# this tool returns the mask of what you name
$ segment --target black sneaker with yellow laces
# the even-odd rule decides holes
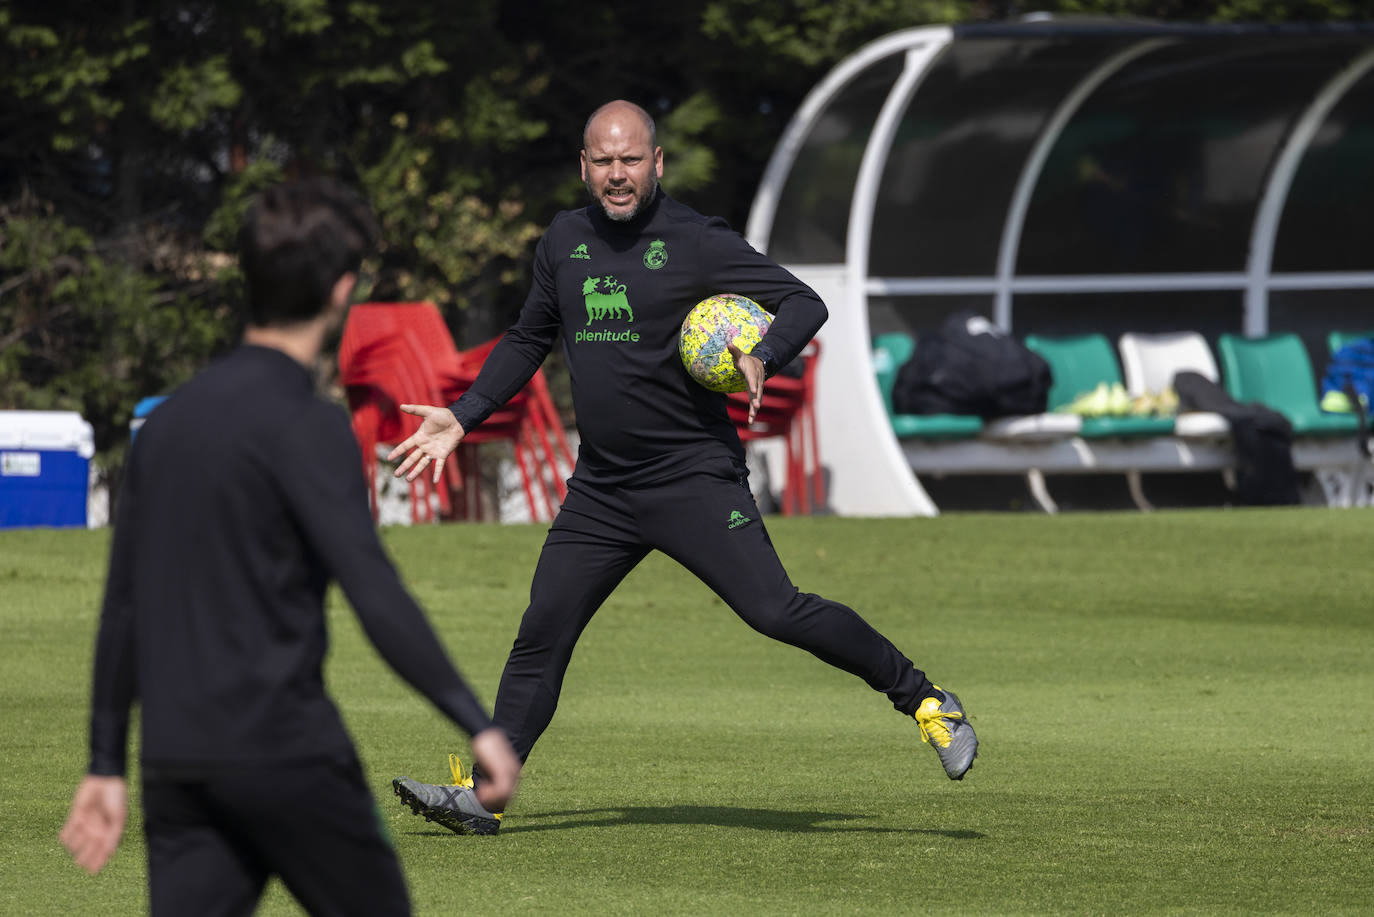
[[[395,778],[392,783],[394,792],[413,813],[461,835],[494,835],[498,833],[503,813],[491,813],[478,800],[474,790],[474,778],[464,773],[461,763],[456,755],[450,755],[450,766],[454,783],[448,785],[438,785],[422,783],[405,776]]]

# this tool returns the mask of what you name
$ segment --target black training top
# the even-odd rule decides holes
[[[147,766],[187,769],[231,768],[327,758],[351,747],[342,721],[326,694],[321,669],[328,642],[322,601],[330,578],[338,580],[379,654],[405,679],[469,734],[487,728],[491,721],[461,679],[385,554],[372,522],[355,439],[343,410],[316,397],[308,371],[280,350],[242,345],[160,404],[137,434],[120,495],[95,659],[90,773],[123,774],[131,702],[141,703],[142,759]]]
[[[590,481],[629,484],[651,483],[675,476],[714,455],[743,459],[743,449],[727,414],[725,397],[693,382],[680,363],[678,343],[682,322],[695,303],[717,293],[735,293],[752,298],[777,317],[754,353],[767,353],[776,367],[794,359],[827,318],[826,307],[811,288],[758,252],[720,218],[707,218],[659,191],[642,213],[626,223],[612,222],[596,204],[557,215],[536,248],[532,288],[517,321],[495,348],[469,391],[450,407],[468,432],[525,385],[560,336],[566,353],[581,443],[575,475]]]

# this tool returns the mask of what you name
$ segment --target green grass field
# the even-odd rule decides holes
[[[410,815],[389,792],[392,775],[447,782],[446,753],[464,748],[459,735],[382,665],[339,597],[332,604],[331,688],[350,725],[404,864],[418,914],[1374,914],[1374,517],[1365,511],[1297,510],[1130,514],[950,516],[932,520],[770,519],[772,535],[798,586],[851,604],[940,682],[959,692],[983,740],[977,765],[961,785],[948,781],[914,726],[858,681],[749,631],[700,583],[660,555],[646,560],[593,620],[572,663],[559,715],[535,752],[499,838],[459,838]],[[84,764],[89,663],[108,540],[107,532],[0,532],[0,620],[4,830],[0,834],[0,915],[135,914],[147,907],[139,819],[106,872],[92,879],[70,864],[55,837]],[[474,687],[489,704],[524,603],[543,528],[460,525],[386,531],[388,546]],[[294,902],[274,884],[260,913],[299,914]]]

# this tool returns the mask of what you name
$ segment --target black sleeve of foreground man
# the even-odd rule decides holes
[[[90,749],[88,773],[101,776],[123,776],[126,770],[127,738],[131,706],[137,694],[137,684],[131,578],[135,537],[134,527],[137,523],[134,450],[117,504],[106,586],[95,651],[89,743]]]
[[[304,418],[290,435],[294,440],[277,466],[283,475],[283,493],[312,547],[322,558],[331,576],[339,582],[367,634],[383,659],[403,678],[469,735],[491,727],[490,717],[465,684],[421,610],[403,586],[380,541],[372,520],[358,456],[358,445],[341,410],[321,403],[309,418]]]

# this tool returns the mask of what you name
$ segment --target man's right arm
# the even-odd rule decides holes
[[[561,327],[554,276],[546,254],[547,245],[542,239],[536,250],[532,287],[517,321],[494,347],[470,388],[446,408],[424,405],[400,405],[401,410],[424,419],[417,431],[393,448],[387,458],[391,461],[401,460],[393,475],[413,481],[428,468],[435,483],[441,479],[445,462],[465,436],[525,387],[550,351]]]
[[[487,358],[473,385],[449,407],[464,430],[469,432],[524,388],[551,350],[562,326],[553,266],[548,255],[547,235],[537,244],[532,273],[532,286],[516,322],[502,337]]]

